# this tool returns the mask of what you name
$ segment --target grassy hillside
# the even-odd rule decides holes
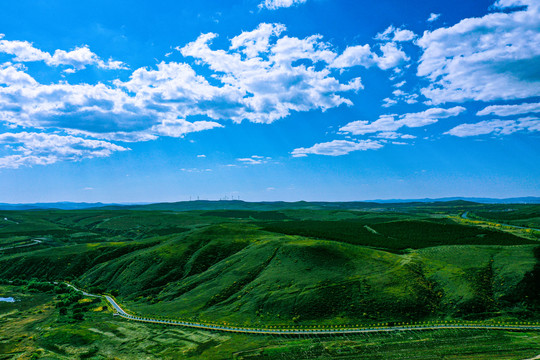
[[[479,209],[471,213],[469,217],[476,219],[486,220],[513,225],[533,228],[540,229],[540,207],[536,205],[526,205],[516,206],[510,205],[506,206],[488,207],[484,209]]]
[[[446,215],[457,215],[462,208],[480,206],[473,203],[454,202],[438,204],[398,204],[401,208],[372,210],[342,209],[320,210],[286,208],[274,211],[248,210],[200,210],[188,212],[113,210],[2,212],[0,218],[4,219],[0,232],[2,247],[24,244],[36,238],[43,239],[39,246],[0,251],[0,278],[15,279],[69,280],[92,291],[116,293],[120,302],[132,310],[147,315],[261,326],[276,324],[365,324],[438,319],[539,319],[540,249],[534,233],[506,232],[456,223]],[[491,210],[497,205],[485,205],[483,211]]]

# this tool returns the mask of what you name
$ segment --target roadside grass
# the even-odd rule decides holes
[[[337,358],[388,359],[519,359],[532,358],[540,353],[540,335],[535,332],[521,332],[478,330],[445,330],[363,334],[343,336],[309,336],[281,337],[261,335],[228,334],[175,327],[132,322],[112,316],[110,312],[85,312],[83,321],[65,322],[59,314],[52,296],[45,297],[41,294],[31,294],[26,296],[28,306],[15,315],[0,318],[0,359],[20,358],[65,359],[87,358],[98,359],[206,359],[211,360],[234,359],[242,360],[253,359],[320,359]],[[20,287],[2,285],[1,290],[19,297],[26,295]]]
[[[519,359],[532,358],[540,353],[539,336],[535,333],[521,333],[462,330],[442,330],[440,331],[421,331],[386,334],[380,333],[376,334],[333,337],[326,337],[291,340],[283,340],[281,344],[272,344],[256,349],[237,352],[233,358],[238,360],[257,359],[358,359],[474,359]]]

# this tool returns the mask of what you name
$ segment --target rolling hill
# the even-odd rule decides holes
[[[540,315],[538,296],[540,292],[540,245],[536,233],[523,234],[482,227],[465,225],[451,218],[468,205],[488,212],[494,206],[452,202],[437,204],[402,204],[402,211],[386,209],[382,211],[291,209],[276,211],[246,210],[203,210],[183,212],[139,210],[5,211],[0,214],[0,243],[5,248],[38,238],[43,239],[36,246],[0,251],[0,278],[69,281],[96,292],[112,292],[131,310],[147,315],[251,325],[286,324],[354,324],[439,319],[538,319]],[[522,214],[537,214],[526,207]]]

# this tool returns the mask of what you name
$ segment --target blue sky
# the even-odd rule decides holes
[[[147,202],[229,198],[248,200],[355,200],[459,196],[486,197],[540,196],[540,4],[533,0],[465,1],[246,0],[242,1],[94,1],[20,0],[1,3],[0,10],[0,202],[37,202],[58,201]]]

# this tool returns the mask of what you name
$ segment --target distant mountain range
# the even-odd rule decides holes
[[[530,197],[517,197],[500,199],[494,198],[487,198],[465,197],[450,197],[431,199],[432,198],[414,199],[398,199],[376,200],[372,200],[372,202],[383,203],[399,203],[422,202],[441,202],[456,201],[460,200],[478,203],[491,204],[540,204],[540,197]]]
[[[102,207],[113,204],[94,203],[62,202],[57,202],[53,203],[38,203],[20,204],[16,204],[0,203],[0,210],[39,210],[48,209],[71,210],[84,209],[93,208],[97,208]]]
[[[324,208],[335,209],[358,208],[372,208],[383,205],[386,207],[390,204],[400,205],[415,203],[435,203],[439,202],[461,204],[465,202],[489,204],[540,204],[540,197],[520,197],[500,199],[490,198],[447,197],[432,199],[428,198],[420,199],[392,199],[365,201],[337,202],[308,202],[304,201],[292,202],[277,201],[273,202],[248,202],[237,200],[206,201],[204,200],[163,203],[148,203],[128,204],[71,202],[37,203],[18,204],[0,203],[0,210],[32,210],[55,209],[61,210],[96,209],[105,209],[160,210],[178,211],[201,210],[237,209],[246,210],[275,210],[296,208],[301,209],[319,209]]]

